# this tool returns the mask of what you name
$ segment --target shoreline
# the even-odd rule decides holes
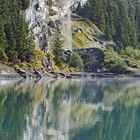
[[[101,73],[72,73],[68,74],[66,78],[70,79],[71,78],[92,78],[90,79],[95,78],[140,78],[140,73],[135,73],[127,74],[123,74],[109,73],[103,72]]]
[[[59,78],[64,79],[64,78],[67,79],[83,79],[83,78],[87,79],[91,78],[89,79],[98,78],[140,78],[140,73],[136,73],[122,74],[113,73],[105,72],[89,73],[82,72],[72,73],[63,73],[47,72],[43,73],[39,72],[35,74],[33,73],[28,73],[28,71],[26,76],[22,75],[24,74],[15,73],[0,73],[0,80],[11,79],[39,79],[46,78],[61,79]],[[25,74],[27,73],[23,73]]]

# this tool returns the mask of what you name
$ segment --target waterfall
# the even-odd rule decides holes
[[[82,7],[86,2],[88,0],[61,0],[60,3],[60,5],[61,9],[59,9],[59,13],[52,18],[54,20],[60,19],[62,24],[62,33],[64,37],[64,49],[66,50],[70,50],[71,52],[73,48],[72,41],[72,26],[71,11],[71,7],[74,6],[75,6],[75,8],[77,7],[79,3],[80,3]]]
[[[72,24],[71,15],[71,11],[69,8],[68,13],[63,19],[62,17],[62,33],[64,37],[64,49],[69,50],[73,51],[72,50],[73,46],[72,48]]]

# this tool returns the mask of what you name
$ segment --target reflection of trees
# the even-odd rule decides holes
[[[128,80],[124,80],[120,81],[121,80],[110,81],[106,82],[106,85],[105,83],[103,87],[102,85],[104,92],[104,96],[103,101],[106,105],[110,105],[111,106],[115,104],[115,103],[119,101],[119,102],[123,103],[126,107],[137,106],[140,104],[140,88],[139,86],[140,82],[136,80],[132,80],[126,79]]]
[[[32,100],[29,93],[24,94],[21,92],[20,92],[17,94],[15,90],[11,88],[10,89],[0,92],[0,131],[2,131],[2,133],[0,135],[0,139],[3,140],[20,140],[23,136],[23,132],[25,128],[25,114],[29,112],[29,107],[31,99]]]
[[[53,98],[54,94],[59,94],[57,95],[60,100],[60,97],[62,101],[64,99],[69,100],[70,97],[72,100],[78,98],[80,96],[83,89],[83,83],[82,81],[78,81],[72,80],[73,81],[69,80],[57,80],[59,81],[54,81],[49,88],[49,98]]]
[[[49,112],[51,120],[49,123],[50,128],[51,127],[53,126],[53,127],[58,129],[60,126],[61,125],[62,125],[60,121],[64,112],[70,111],[71,109],[71,102],[75,101],[80,95],[82,91],[83,87],[83,86],[82,82],[79,82],[67,80],[59,80],[61,81],[56,81],[52,83],[49,90],[49,94],[48,99],[50,103],[51,106],[50,107],[51,110],[48,110],[51,112]],[[66,114],[67,116],[67,113]]]
[[[88,103],[96,103],[101,102],[103,98],[103,94],[104,92],[102,86],[97,81],[93,81],[91,80],[90,82],[90,79],[87,83],[87,81],[84,82],[84,86],[82,94],[80,99],[82,99]]]
[[[89,136],[87,136],[89,140],[93,140],[91,139],[98,140],[133,140],[135,137],[135,140],[139,139],[140,135],[138,129],[139,131],[139,123],[138,119],[140,116],[139,109],[137,108],[131,108],[127,109],[122,106],[120,108],[118,105],[118,108],[112,112],[110,113],[105,114],[102,120],[95,125],[95,126],[83,133],[87,133],[85,134]],[[77,136],[73,139],[76,140],[83,140],[85,139],[80,136]]]
[[[73,138],[73,140],[83,140],[87,139],[92,140],[92,139],[97,140],[132,140],[132,139],[136,140],[140,138],[140,132],[139,134],[140,126],[139,120],[140,116],[140,92],[139,81],[128,80],[124,80],[120,81],[121,80],[117,80],[111,81],[113,80],[108,80],[106,81],[100,81],[99,85],[102,89],[104,96],[102,100],[102,101],[105,105],[109,105],[114,107],[113,111],[109,112],[105,112],[102,114],[102,118],[99,122],[94,125],[89,129],[87,129],[81,130],[80,134],[76,134]],[[96,116],[92,116],[90,117],[94,117]]]
[[[100,140],[104,140],[133,139],[133,137],[140,137],[138,132],[140,124],[138,120],[140,116],[139,110],[140,104],[140,92],[139,81],[133,80],[111,80],[105,79],[87,80],[89,81],[81,80],[63,80],[50,81],[48,84],[46,80],[18,82],[12,86],[9,87],[4,90],[0,87],[0,131],[5,132],[0,135],[0,139],[9,140],[18,140],[22,138],[27,126],[26,126],[25,113],[29,120],[28,124],[33,133],[37,135],[40,133],[44,133],[44,134],[48,139],[49,135],[56,135],[55,140],[59,140],[56,134],[60,133],[60,135],[68,135],[69,131],[74,133],[73,136],[70,136],[70,140],[86,140],[84,139],[93,140],[91,139]],[[102,104],[105,108],[97,108],[97,104]],[[107,110],[106,107],[113,107],[113,110]],[[37,125],[32,123],[34,120]]]

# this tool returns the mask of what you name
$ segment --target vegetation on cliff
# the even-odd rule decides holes
[[[18,0],[20,1],[14,0],[2,0],[0,3],[0,20],[1,18],[0,27],[0,60],[8,61],[8,60],[15,63],[19,60],[22,61],[30,61],[31,57],[33,56],[33,52],[34,48],[33,43],[31,37],[28,36],[28,26],[25,20],[24,10],[28,7],[29,3],[29,1],[25,0]]]
[[[60,68],[62,69],[60,70],[69,71],[71,70],[71,67],[74,71],[77,70],[82,70],[83,66],[83,62],[80,56],[81,55],[75,54],[71,52],[65,54],[65,50],[63,50],[64,42],[62,34],[61,36],[61,32],[58,26],[56,29],[56,30],[53,41],[53,49],[52,47],[53,52],[52,50],[53,59],[50,60],[53,61],[54,61],[55,65]]]
[[[130,46],[136,48],[140,48],[140,4],[139,0],[115,0],[89,0],[88,6],[87,7],[91,9],[92,9],[92,13],[93,13],[91,17],[92,21],[104,32],[107,38],[107,39],[112,40],[123,49],[124,48],[128,46]]]
[[[140,17],[140,4],[138,0],[130,1],[132,0],[89,0],[86,6],[80,9],[87,9],[81,14],[78,9],[72,13],[72,43],[74,48],[83,48],[94,47],[98,48],[104,52],[105,56],[104,68],[109,70],[112,72],[116,72],[121,73],[138,70],[140,69]],[[40,68],[40,69],[44,68],[43,61],[44,57],[49,57],[51,61],[51,66],[52,70],[59,71],[75,71],[82,70],[84,61],[76,54],[68,55],[64,53],[63,47],[64,43],[62,37],[61,32],[58,27],[52,26],[46,23],[44,23],[48,26],[46,29],[47,31],[49,27],[49,32],[52,36],[47,35],[49,41],[51,40],[49,52],[44,52],[40,50],[36,50],[34,42],[32,37],[29,33],[28,24],[25,19],[25,11],[30,5],[30,0],[2,0],[0,3],[0,20],[1,18],[0,27],[0,61],[5,62],[11,62],[20,66],[24,68],[31,67]],[[48,8],[52,5],[51,1],[48,1]],[[56,21],[55,24],[61,26],[59,22]],[[94,63],[96,61],[90,60]]]

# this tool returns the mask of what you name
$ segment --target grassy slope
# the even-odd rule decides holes
[[[72,17],[73,21],[73,46],[76,48],[82,48],[93,47],[97,47],[103,50],[105,54],[105,68],[110,68],[112,64],[110,63],[118,63],[122,65],[126,64],[126,66],[125,68],[129,71],[136,72],[140,72],[140,59],[136,59],[132,57],[124,52],[120,54],[117,53],[108,48],[107,47],[111,45],[114,46],[115,44],[114,42],[106,40],[104,37],[104,33],[103,33],[89,20],[81,18],[83,17],[78,16],[75,14],[74,13]],[[105,45],[103,45],[99,43],[100,41],[105,43]],[[81,29],[80,30],[78,33],[77,29]],[[99,39],[102,38],[104,39]],[[127,62],[128,64],[125,63]]]
[[[98,42],[94,40],[94,37],[95,35],[102,36],[103,34],[94,24],[89,21],[82,18],[83,17],[78,16],[75,14],[74,13],[72,17],[73,23],[72,21],[73,27],[72,26],[73,36],[73,47],[78,48],[84,48],[96,46],[96,47],[100,47],[100,44],[96,43]]]

